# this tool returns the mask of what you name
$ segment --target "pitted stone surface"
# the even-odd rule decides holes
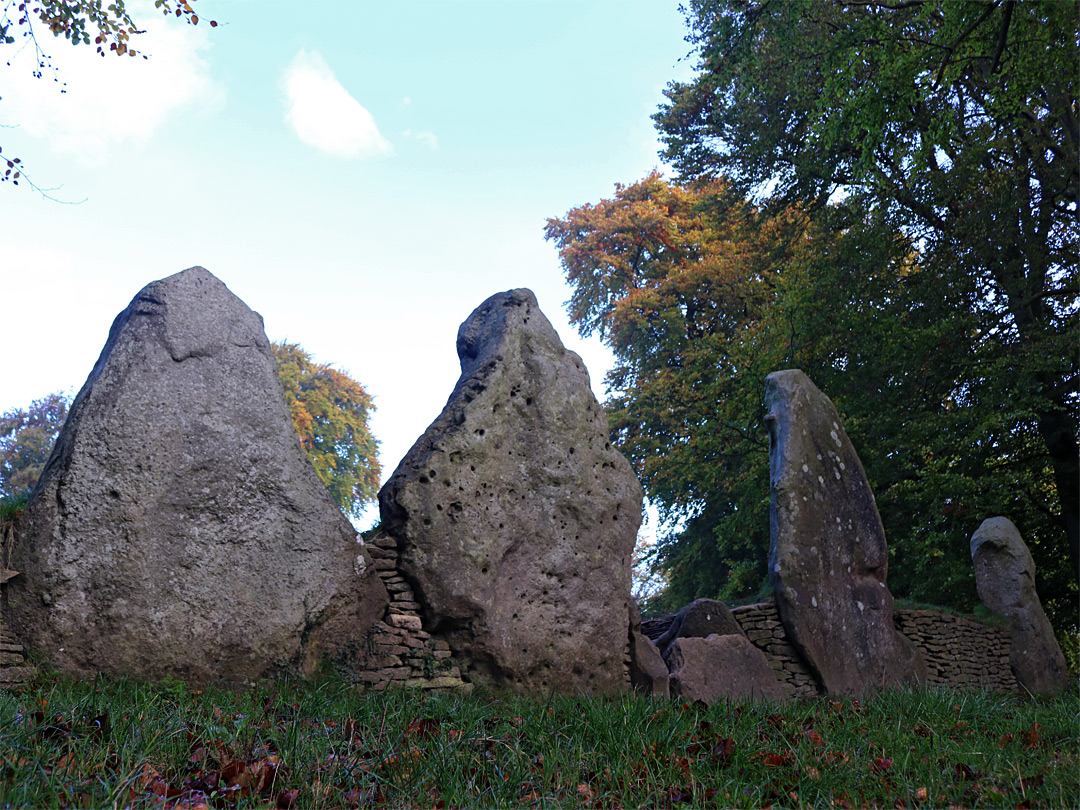
[[[1019,683],[1029,691],[1041,694],[1056,694],[1068,686],[1069,678],[1066,662],[1035,589],[1035,566],[1029,550],[1015,525],[1004,516],[984,520],[971,538],[970,546],[975,570],[977,590],[981,600],[993,612],[1008,619],[1011,627],[1010,665]]]
[[[592,393],[586,369],[577,355],[565,349],[529,290],[519,289],[491,296],[461,326],[456,344],[463,371],[442,413],[411,449],[379,494],[383,526],[401,545],[400,571],[414,588],[429,632],[447,638],[472,681],[503,685],[522,692],[587,691],[613,693],[629,688],[624,653],[627,642],[630,557],[641,515],[641,489],[627,461],[608,444],[606,417]]]
[[[888,552],[883,527],[864,470],[831,401],[799,369],[771,373],[766,379],[766,420],[770,434],[771,536],[769,576],[776,593],[777,606],[788,635],[827,692],[852,694],[867,689],[925,680],[925,664],[915,648],[894,627],[892,597],[886,585]]]
[[[763,653],[743,635],[730,634],[702,637],[679,637],[672,643],[668,658],[670,673],[671,695],[688,700],[700,700],[709,703],[724,699],[780,700],[786,695]]]
[[[261,675],[285,663],[309,670],[319,656],[361,636],[381,617],[388,599],[371,559],[317,477],[298,442],[261,319],[207,270],[196,267],[147,285],[115,320],[103,351],[76,400],[18,530],[11,563],[23,574],[6,585],[8,617],[21,639],[62,671],[87,673],[99,670],[148,678],[174,676],[193,681]]]

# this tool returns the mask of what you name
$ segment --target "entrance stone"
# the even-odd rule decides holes
[[[11,565],[22,574],[6,584],[6,614],[21,640],[62,671],[85,674],[102,671],[153,679],[170,676],[196,682],[226,678],[254,678],[288,665],[309,672],[320,656],[359,638],[383,614],[388,597],[355,531],[331,499],[301,448],[260,317],[204,268],[194,267],[146,286],[116,318],[99,359],[75,401],[18,529]]]
[[[630,558],[641,516],[642,490],[628,462],[609,444],[606,417],[591,390],[588,374],[579,356],[565,349],[530,290],[518,289],[494,295],[478,307],[462,325],[456,338],[462,373],[442,413],[413,446],[379,494],[383,528],[398,540],[401,553],[400,569],[420,601],[427,631],[447,639],[471,680],[533,693],[556,691],[621,692],[630,686],[624,657],[629,616]]]

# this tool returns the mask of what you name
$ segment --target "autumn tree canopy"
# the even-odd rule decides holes
[[[650,606],[670,610],[700,596],[755,598],[765,582],[769,539],[768,437],[763,422],[763,378],[771,371],[795,366],[804,369],[836,403],[871,480],[890,542],[890,588],[899,596],[971,610],[978,602],[967,541],[983,518],[1004,513],[1022,525],[1039,569],[1041,595],[1060,627],[1074,618],[1075,584],[1061,544],[1054,479],[1037,428],[1009,406],[1010,373],[996,370],[997,348],[979,328],[977,279],[932,273],[916,241],[857,199],[819,208],[775,201],[755,205],[724,177],[671,184],[655,174],[629,186],[617,186],[613,198],[582,206],[547,222],[546,235],[556,243],[573,294],[568,304],[572,320],[583,334],[599,334],[616,355],[606,381],[612,439],[630,459],[668,528],[659,541],[657,562],[668,580],[666,592]]]
[[[292,420],[301,442],[319,477],[335,501],[348,514],[358,516],[362,507],[376,498],[381,468],[377,458],[378,443],[369,429],[369,417],[374,409],[373,401],[360,384],[344,373],[324,364],[316,363],[310,354],[295,343],[275,342],[272,346],[279,375],[287,396]]]
[[[12,409],[0,416],[0,499],[26,496],[36,482],[48,459],[57,435],[67,416],[69,399],[61,393],[55,393],[33,402],[25,409]]]

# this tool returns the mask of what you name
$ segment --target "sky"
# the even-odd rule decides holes
[[[0,44],[0,147],[4,156],[19,156],[31,179],[54,199],[46,199],[25,185],[0,184],[0,318],[6,346],[0,384],[0,413],[56,391],[78,393],[105,342],[111,322],[145,284],[194,265],[205,266],[263,318],[270,340],[290,340],[357,379],[376,400],[372,419],[385,479],[441,410],[460,373],[454,344],[458,327],[487,296],[516,287],[530,287],[565,344],[583,357],[599,400],[611,356],[595,337],[582,341],[567,320],[564,303],[571,297],[554,246],[542,238],[546,219],[612,195],[616,183],[629,184],[662,167],[651,120],[668,82],[692,74],[678,0],[317,0],[197,0],[198,26],[163,18],[149,0],[128,0],[128,10],[145,32],[132,40],[150,59],[106,57],[38,31],[53,67],[36,79],[33,47]],[[378,510],[368,510],[359,527],[373,524]]]

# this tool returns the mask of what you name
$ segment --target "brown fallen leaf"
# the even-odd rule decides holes
[[[16,576],[20,575],[20,572],[10,569],[4,568],[0,568],[0,584],[5,583]]]

